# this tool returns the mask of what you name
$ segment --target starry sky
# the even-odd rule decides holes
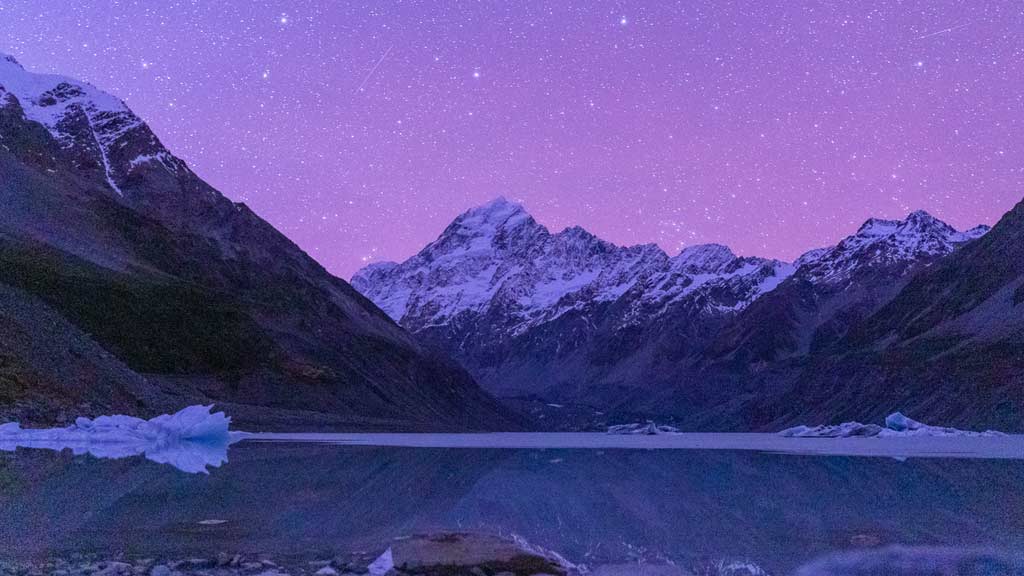
[[[575,223],[619,245],[656,242],[671,254],[690,244],[720,241],[741,254],[789,259],[851,233],[869,216],[896,218],[921,207],[959,228],[993,222],[1024,194],[1024,2],[1012,1],[892,1],[606,2],[591,0],[549,2],[197,2],[0,0],[0,50],[14,54],[27,69],[79,77],[120,96],[190,167],[232,199],[245,202],[337,274],[347,277],[367,262],[408,257],[434,238],[458,213],[500,195],[522,202],[538,220],[556,231]]]

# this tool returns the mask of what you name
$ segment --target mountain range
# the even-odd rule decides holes
[[[91,415],[121,411],[142,416],[176,409],[186,404],[215,402],[250,430],[287,427],[375,430],[517,429],[525,424],[480,390],[469,374],[445,356],[424,347],[345,282],[333,276],[245,205],[228,200],[164,147],[153,131],[118,99],[86,83],[69,78],[28,72],[12,57],[0,54],[0,289],[0,421],[15,419],[28,424],[62,422],[78,414]]]
[[[844,419],[875,421],[898,409],[927,420],[966,426],[1024,428],[1024,316],[1021,255],[1022,205],[1015,208],[990,231],[985,225],[961,232],[921,210],[901,220],[871,219],[837,245],[808,252],[792,263],[736,255],[724,245],[694,245],[671,257],[655,245],[618,247],[575,226],[554,234],[536,222],[521,205],[501,198],[458,216],[436,239],[403,263],[372,263],[352,277],[352,285],[423,341],[454,356],[489,391],[518,406],[528,408],[550,428],[598,427],[629,419],[653,418],[696,430],[770,430],[797,423],[826,423]]]
[[[520,205],[501,198],[460,215],[431,243],[403,263],[373,263],[347,282],[332,275],[244,204],[230,201],[196,175],[123,102],[89,84],[60,76],[29,73],[11,56],[0,57],[0,419],[46,425],[115,411],[147,416],[197,403],[216,403],[248,429],[444,430],[579,429],[650,418],[691,430],[767,430],[844,420],[877,421],[897,409],[917,419],[966,428],[1024,429],[1024,204],[1018,204],[994,226],[958,231],[921,210],[901,220],[872,219],[834,246],[810,251],[792,262],[737,255],[721,244],[691,246],[671,256],[655,245],[617,247],[576,226],[552,234]]]

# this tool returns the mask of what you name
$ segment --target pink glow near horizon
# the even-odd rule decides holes
[[[539,221],[556,230],[576,223],[617,244],[656,242],[671,253],[694,243],[720,242],[743,254],[791,259],[810,248],[833,243],[871,216],[895,218],[921,207],[961,229],[994,221],[1024,195],[1024,5],[1019,2],[810,2],[681,2],[437,3],[234,2],[85,2],[71,11],[63,4],[13,0],[0,5],[0,51],[12,52],[29,70],[57,72],[87,80],[125,99],[174,152],[231,199],[244,201],[333,271],[346,277],[369,261],[406,258],[432,239],[460,212],[500,195],[522,202]]]

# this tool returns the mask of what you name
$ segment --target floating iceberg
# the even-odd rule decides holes
[[[648,422],[644,424],[637,423],[609,426],[607,432],[609,434],[632,435],[646,435],[675,434],[679,433],[678,428],[665,425],[658,425],[653,422]]]
[[[367,567],[368,573],[372,576],[384,576],[393,570],[395,567],[392,549],[389,547],[386,551]]]
[[[193,473],[207,473],[207,466],[218,467],[227,461],[227,447],[242,437],[241,433],[229,432],[230,419],[221,412],[211,413],[211,406],[189,406],[174,414],[166,414],[147,420],[123,415],[103,416],[93,419],[78,417],[74,424],[65,428],[37,429],[23,429],[17,422],[0,425],[0,450],[11,451],[19,447],[59,450],[70,449],[76,454],[88,454],[101,458],[121,458],[138,455],[159,463],[169,464],[183,471]]]
[[[914,420],[896,411],[885,418],[885,427],[872,424],[864,424],[857,422],[848,422],[837,425],[807,426],[797,426],[783,430],[778,434],[785,437],[812,438],[880,437],[903,437],[918,436],[941,437],[947,436],[970,437],[991,437],[1006,436],[1002,432],[990,430],[981,432],[967,431],[946,427],[930,426]]]
[[[779,435],[787,437],[837,438],[844,437],[874,437],[879,435],[882,431],[882,427],[874,424],[862,424],[858,422],[847,422],[837,425],[824,425],[811,427],[802,425],[786,429],[780,432]]]

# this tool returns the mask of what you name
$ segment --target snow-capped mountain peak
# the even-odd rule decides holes
[[[469,231],[479,235],[487,235],[495,233],[499,230],[513,228],[533,220],[522,206],[503,197],[498,198],[478,207],[468,210],[457,217],[449,227],[449,230]]]
[[[29,73],[13,56],[0,53],[0,84],[6,92],[18,98],[26,117],[43,124],[59,137],[60,133],[57,124],[66,114],[68,108],[74,105],[80,105],[87,108],[95,114],[106,113],[132,113],[121,100],[96,88],[90,84],[59,75]]]
[[[971,240],[979,238],[991,230],[991,227],[987,225],[979,225],[960,233],[961,236],[965,242]]]
[[[17,103],[25,118],[43,125],[64,148],[76,150],[94,159],[102,171],[102,176],[111,189],[119,195],[124,195],[121,185],[125,176],[142,165],[153,162],[172,172],[186,169],[184,164],[167,151],[143,122],[118,98],[97,88],[91,84],[60,75],[28,72],[13,56],[0,53],[0,109]]]
[[[672,266],[674,270],[692,273],[704,273],[716,271],[736,260],[737,256],[725,245],[710,243],[686,247],[676,256],[672,258]]]
[[[836,246],[808,251],[795,262],[799,275],[815,282],[839,283],[848,280],[853,271],[867,266],[884,267],[931,259],[948,254],[965,242],[981,236],[988,230],[988,226],[979,226],[965,232],[961,232],[923,210],[915,210],[902,220],[868,219],[855,234],[844,239]]]
[[[438,238],[424,249],[422,255],[434,257],[449,257],[460,253],[481,255],[511,249],[532,243],[537,236],[547,236],[548,232],[533,219],[520,204],[499,197],[491,202],[469,210],[457,216]]]
[[[594,235],[580,226],[577,225],[568,227],[557,234],[569,242],[583,243],[583,244],[601,240]]]

